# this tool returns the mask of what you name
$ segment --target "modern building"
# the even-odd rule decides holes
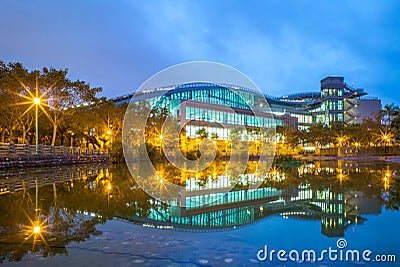
[[[378,114],[381,109],[381,99],[370,97],[364,97],[368,94],[362,89],[355,89],[344,81],[344,77],[326,77],[320,81],[320,92],[309,92],[293,94],[280,97],[265,96],[275,116],[285,114],[297,118],[299,128],[304,128],[316,123],[322,123],[328,125],[332,124],[332,122],[336,122],[348,124],[360,124],[364,119],[369,117],[373,118]]]
[[[187,137],[194,137],[197,130],[205,127],[210,134],[216,133],[220,139],[226,139],[229,133],[229,129],[239,126],[252,130],[262,127],[271,128],[275,126],[296,126],[303,129],[313,124],[319,123],[330,125],[334,122],[349,124],[360,124],[363,119],[376,116],[381,109],[381,102],[378,98],[364,97],[368,94],[362,89],[356,89],[345,82],[343,77],[327,77],[321,80],[320,90],[315,92],[307,92],[275,97],[260,93],[248,88],[232,85],[197,82],[174,86],[163,87],[115,98],[113,99],[116,103],[129,102],[133,96],[136,100],[148,100],[149,104],[167,107],[180,122],[185,125]],[[271,110],[263,106],[266,100]]]
[[[205,128],[210,135],[215,134],[221,139],[227,139],[232,129],[239,127],[252,131],[262,128],[267,129],[274,129],[276,125],[297,125],[297,118],[284,114],[281,116],[272,114],[265,97],[260,93],[254,90],[237,86],[200,82],[196,82],[170,87],[166,87],[143,91],[136,94],[114,99],[117,103],[128,101],[133,97],[134,101],[139,102],[144,100],[154,108],[167,108],[169,112],[175,119],[179,120],[181,126],[184,126],[186,133],[186,137],[192,138],[196,138],[196,132],[200,129]]]

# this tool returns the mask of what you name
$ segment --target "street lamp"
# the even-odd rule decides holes
[[[35,106],[35,122],[36,136],[35,149],[35,153],[37,154],[39,153],[38,140],[38,110],[41,103],[41,99],[38,96],[38,90],[36,90],[36,96],[33,100],[33,102]]]
[[[382,129],[379,136],[378,134],[378,139],[382,145],[383,144],[386,148],[387,145],[390,145],[391,140],[393,137],[393,133],[387,131],[383,132]]]
[[[384,136],[383,134],[383,139],[386,146],[387,143],[389,138],[388,135],[385,134]]]
[[[106,133],[108,137],[109,142],[110,140],[109,147],[111,146],[113,141],[112,130],[110,129],[108,129]]]
[[[340,147],[344,146],[343,145],[347,140],[346,136],[342,135],[341,135],[336,138],[337,140],[338,146]]]
[[[39,234],[41,232],[41,228],[40,225],[36,225],[35,227],[34,225],[33,232],[35,234]]]
[[[21,116],[22,117],[26,114],[34,107],[35,107],[35,125],[36,131],[35,150],[35,154],[39,154],[39,146],[38,121],[38,117],[39,107],[52,123],[54,123],[53,119],[51,117],[44,108],[43,106],[45,106],[49,108],[51,108],[48,104],[49,99],[44,99],[44,96],[53,88],[55,84],[52,85],[48,88],[46,90],[43,94],[39,95],[39,86],[37,77],[36,79],[36,87],[35,94],[33,94],[29,88],[19,79],[17,78],[21,85],[28,94],[29,95],[20,94],[16,94],[19,96],[27,100],[27,101],[19,103],[19,105],[23,105],[28,104],[30,105],[23,113]]]

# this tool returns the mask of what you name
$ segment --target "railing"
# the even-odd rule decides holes
[[[36,187],[36,178],[39,187],[55,183],[66,182],[71,182],[75,180],[86,179],[89,177],[97,177],[100,173],[106,169],[106,167],[101,165],[85,165],[83,166],[81,165],[78,167],[69,166],[64,168],[51,168],[37,169],[29,173],[19,170],[16,172],[6,173],[8,172],[0,172],[0,195],[18,191],[23,190],[28,190]]]
[[[92,155],[97,155],[108,154],[108,149],[99,149],[79,147],[74,147],[54,146],[38,145],[38,154],[49,154],[53,155],[60,154],[60,155],[65,154]],[[0,154],[36,154],[36,145],[24,144],[4,143],[0,143]]]

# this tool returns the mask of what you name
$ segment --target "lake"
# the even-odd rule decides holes
[[[246,181],[255,177],[257,168],[250,163],[244,174],[236,176],[232,173],[228,174],[224,171],[224,162],[217,162],[207,171],[196,173],[177,171],[164,164],[156,166],[157,172],[166,174],[167,179],[187,188],[187,193],[178,196],[185,205],[170,205],[159,196],[134,179],[125,165],[84,165],[72,167],[23,170],[19,169],[0,172],[0,261],[1,265],[58,266],[182,266],[294,266],[301,262],[303,266],[359,266],[379,265],[376,261],[387,261],[383,264],[396,266],[395,260],[400,261],[400,212],[400,164],[381,161],[349,161],[337,160],[306,162],[273,166],[257,187],[247,186]],[[233,181],[235,185],[226,190],[221,184]]]

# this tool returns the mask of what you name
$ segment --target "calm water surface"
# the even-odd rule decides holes
[[[318,259],[322,250],[334,249],[345,254],[349,250],[372,250],[371,259],[378,255],[395,255],[397,262],[400,262],[400,215],[399,211],[400,165],[388,162],[322,161],[299,164],[295,166],[274,166],[260,188],[250,189],[245,185],[246,176],[253,175],[251,166],[234,189],[215,201],[206,202],[219,193],[217,189],[209,187],[224,176],[222,168],[214,168],[213,172],[193,175],[171,171],[170,178],[186,182],[194,191],[187,203],[209,203],[205,206],[189,205],[185,208],[169,206],[147,195],[136,183],[125,166],[85,166],[39,170],[16,170],[0,172],[0,261],[1,265],[46,266],[242,266],[273,265],[279,266],[298,265],[290,260],[288,253],[296,249],[300,254],[305,250],[315,250]],[[340,259],[331,262],[326,254],[323,260],[317,262],[301,261],[304,266],[313,265],[323,266],[388,265],[396,266],[396,263],[356,262],[351,263]],[[278,261],[276,254],[262,262],[256,254],[266,246],[268,250],[285,250],[287,262]],[[158,169],[168,172],[168,166],[159,165]],[[40,230],[34,226],[41,225]],[[296,257],[295,251],[290,255]]]

